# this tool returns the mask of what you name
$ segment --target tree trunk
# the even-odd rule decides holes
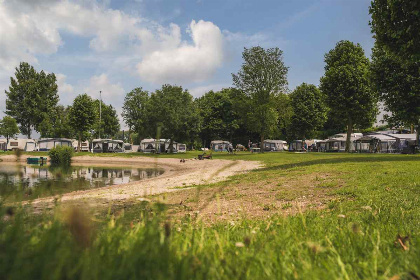
[[[260,152],[264,152],[264,134],[261,134],[260,137],[261,137]]]
[[[413,134],[414,132],[414,124],[411,124],[410,127],[410,133]]]
[[[83,133],[79,132],[79,136],[78,147],[78,152],[80,152],[81,148],[81,142],[82,134]]]
[[[415,142],[416,146],[420,146],[419,139],[420,121],[417,125],[416,134],[416,140]]]
[[[171,153],[172,155],[173,151],[173,137],[171,137],[169,145],[169,153]]]
[[[31,139],[31,130],[30,125],[29,123],[27,130],[27,135],[28,139]]]
[[[347,132],[346,145],[345,151],[348,152],[350,152],[351,142],[351,137],[353,126],[353,125],[351,118],[348,122]]]

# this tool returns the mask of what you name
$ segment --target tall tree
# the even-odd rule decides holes
[[[115,109],[112,105],[106,105],[103,101],[95,100],[94,102],[96,113],[96,118],[95,123],[93,127],[93,138],[97,138],[100,136],[104,138],[111,138],[119,132],[120,128],[119,118]],[[102,101],[100,109],[99,105]],[[101,117],[100,115],[101,112]]]
[[[372,54],[372,75],[374,84],[377,91],[381,94],[381,98],[384,102],[385,110],[392,113],[392,116],[387,120],[394,124],[416,125],[418,133],[420,122],[420,64],[415,63],[408,61],[403,61],[391,52],[375,44]]]
[[[61,138],[70,138],[74,136],[74,132],[69,122],[69,112],[70,108],[69,106],[65,107],[61,105],[57,105],[51,110],[47,113],[44,114],[43,120],[38,126],[38,130],[42,137]]]
[[[144,138],[149,136],[148,113],[148,103],[150,98],[149,93],[141,88],[134,88],[131,92],[127,93],[124,102],[122,114],[124,121],[128,127],[131,132],[136,132],[138,138]]]
[[[274,139],[291,140],[297,139],[290,135],[289,130],[291,124],[293,113],[293,108],[291,105],[291,101],[290,94],[282,93],[275,98],[275,107],[278,115],[278,119],[277,123],[276,128],[273,135]]]
[[[420,115],[420,5],[420,1],[404,0],[373,0],[369,9],[372,19],[370,23],[372,32],[376,40],[372,55],[373,63],[372,67],[373,79],[377,91],[380,93],[385,105],[385,109],[393,113],[391,121],[417,126],[417,145],[419,145]]]
[[[343,120],[347,125],[347,131],[346,152],[350,151],[351,137],[354,127],[365,128],[371,126],[377,114],[377,94],[371,89],[370,80],[369,61],[365,56],[362,47],[349,41],[345,40],[337,43],[335,48],[329,51],[325,56],[325,73],[321,80],[320,88],[326,95],[327,104],[335,116]]]
[[[303,83],[295,89],[290,95],[291,101],[291,105],[293,109],[293,114],[291,122],[291,126],[294,136],[302,139],[313,138],[316,131],[321,129],[327,118],[327,107],[325,103],[325,96],[315,85]]]
[[[232,88],[227,88],[217,92],[210,91],[196,100],[199,108],[200,115],[202,122],[200,133],[201,139],[206,141],[207,144],[216,139],[223,139],[232,141],[242,122],[240,114],[235,108],[235,102],[240,101],[236,99],[236,93],[234,92],[239,90]]]
[[[6,114],[15,118],[20,127],[21,132],[31,138],[32,127],[33,128],[37,129],[43,119],[44,114],[49,111],[57,105],[59,98],[57,92],[56,78],[54,74],[47,74],[42,71],[38,74],[32,66],[25,62],[21,62],[15,73],[15,78],[11,77],[10,81],[9,91],[5,91],[7,96],[6,103]]]
[[[420,58],[420,2],[411,0],[372,0],[369,10],[372,19],[370,22],[372,32],[378,45],[384,47],[389,51],[401,58],[419,62]]]
[[[179,141],[191,140],[198,131],[199,125],[199,118],[198,109],[194,103],[192,97],[187,90],[183,90],[181,86],[163,85],[161,89],[151,94],[150,99],[149,124],[151,129],[164,138],[170,138],[170,152],[172,152],[173,145],[172,144],[174,140]]]
[[[94,103],[91,97],[86,94],[82,94],[77,96],[74,100],[69,112],[69,119],[71,125],[78,137],[78,151],[80,151],[81,143],[83,139],[84,134],[91,130],[96,118],[96,113]]]
[[[9,116],[4,116],[3,119],[0,120],[0,136],[4,136],[6,138],[7,144],[9,143],[9,139],[12,138],[13,138],[19,133],[19,129],[17,125],[17,123],[15,119]]]
[[[275,107],[275,97],[279,94],[286,91],[287,83],[287,75],[288,69],[284,64],[282,55],[282,51],[278,48],[273,48],[265,49],[261,47],[253,47],[249,49],[245,48],[242,55],[244,61],[238,74],[232,74],[233,82],[237,88],[241,90],[246,94],[248,98],[244,100],[251,109],[246,114],[247,126],[250,131],[259,133],[262,147],[266,135],[270,134],[276,127],[278,117],[278,113]]]

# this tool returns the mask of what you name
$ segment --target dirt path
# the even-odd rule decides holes
[[[237,160],[238,161],[222,160],[195,160],[191,159],[182,164],[179,159],[140,157],[136,158],[98,157],[82,156],[73,158],[72,162],[77,165],[90,164],[98,165],[136,166],[160,168],[164,168],[165,172],[161,176],[130,183],[89,190],[83,191],[78,191],[65,194],[60,197],[50,197],[39,199],[32,201],[32,205],[50,203],[57,199],[63,202],[70,201],[83,201],[89,203],[105,203],[129,199],[140,198],[145,196],[175,191],[182,187],[212,183],[224,180],[233,175],[245,172],[261,167],[261,163],[257,162]],[[15,156],[10,155],[1,157],[2,161],[16,161]],[[22,156],[20,161],[26,161],[26,157]]]

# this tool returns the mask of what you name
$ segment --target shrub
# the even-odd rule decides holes
[[[74,151],[72,147],[64,146],[58,146],[54,148],[52,148],[49,152],[49,156],[52,164],[66,165],[70,165],[71,163],[71,159],[73,155]]]

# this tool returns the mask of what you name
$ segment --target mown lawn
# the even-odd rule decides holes
[[[133,202],[110,209],[108,213],[88,217],[82,209],[71,209],[64,213],[57,211],[55,216],[44,215],[33,220],[28,212],[4,207],[0,227],[0,278],[20,279],[211,279],[419,279],[420,272],[420,155],[303,154],[285,153],[250,154],[241,153],[237,155],[214,154],[214,158],[227,159],[260,160],[266,164],[265,168],[233,177],[227,181],[150,198],[157,203]],[[185,155],[171,155],[178,158],[189,158],[197,155],[189,153]]]

